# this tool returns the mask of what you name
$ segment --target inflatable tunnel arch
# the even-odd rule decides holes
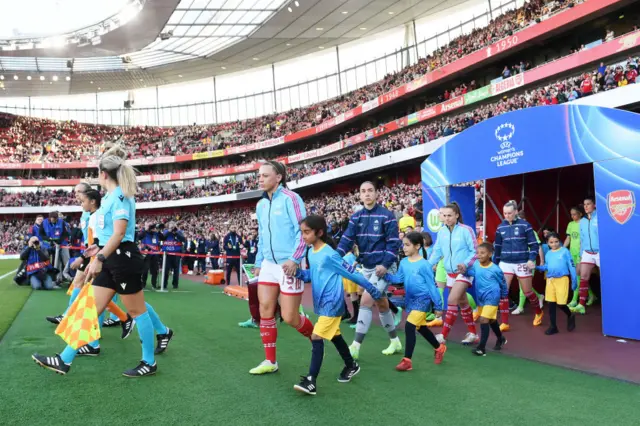
[[[432,232],[437,209],[452,199],[462,202],[463,216],[472,211],[474,200],[454,185],[469,182],[491,180],[511,194],[528,188],[526,197],[510,197],[535,203],[527,213],[543,210],[534,217],[526,216],[536,229],[551,216],[551,222],[564,235],[562,211],[589,195],[595,195],[597,200],[601,261],[602,310],[603,334],[640,340],[640,276],[636,267],[640,253],[640,212],[635,208],[640,194],[640,115],[622,110],[580,105],[561,105],[530,108],[504,114],[482,122],[453,137],[422,163],[421,172],[425,221]],[[497,225],[489,221],[484,232],[490,241]],[[485,217],[490,216],[491,204],[485,201]],[[497,204],[495,211],[499,214],[502,204]]]

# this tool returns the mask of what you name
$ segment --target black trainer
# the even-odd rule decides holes
[[[312,376],[301,376],[301,380],[299,384],[294,385],[294,390],[310,395],[316,395],[317,390],[315,378],[314,380]]]
[[[576,317],[575,313],[570,313],[572,314],[568,317],[568,321],[567,330],[570,332],[574,331],[576,327]]]
[[[507,343],[507,341],[506,336],[505,338],[503,334],[502,338],[497,341],[493,349],[493,350],[498,351],[502,350],[502,349]]]
[[[350,382],[354,376],[358,374],[360,371],[360,367],[358,363],[354,361],[352,365],[353,366],[345,366],[340,374],[338,378],[338,382],[345,383]]]
[[[106,328],[113,327],[120,324],[120,320],[118,319],[115,320],[109,317],[103,321],[103,327],[108,327]]]
[[[559,331],[557,327],[551,326],[545,331],[545,335],[553,335],[558,333]]]
[[[157,355],[163,353],[167,348],[169,343],[172,339],[174,334],[173,330],[167,327],[168,332],[165,334],[159,334],[156,336],[157,340],[157,346],[154,353]]]
[[[128,377],[142,377],[146,376],[153,375],[157,372],[157,363],[154,363],[154,365],[150,365],[144,361],[140,361],[142,362],[136,367],[130,370],[123,372],[123,376]]]
[[[99,355],[100,353],[100,347],[94,349],[91,345],[87,344],[78,349],[77,354],[79,356],[89,356],[94,357]]]
[[[122,334],[120,338],[125,339],[130,336],[135,326],[135,321],[128,313],[127,315],[127,319],[125,322],[121,322],[120,324],[122,328]]]
[[[70,364],[65,364],[61,358],[57,353],[55,357],[43,356],[36,353],[32,355],[32,358],[36,363],[44,368],[51,370],[59,374],[64,375],[69,372],[70,368]]]
[[[479,356],[483,357],[486,356],[486,350],[479,347],[477,347],[471,351],[475,356]]]
[[[63,315],[59,315],[55,316],[47,316],[46,319],[49,322],[56,325],[60,323],[64,317]]]

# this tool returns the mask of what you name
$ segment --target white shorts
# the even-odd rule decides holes
[[[375,268],[371,268],[371,269],[363,267],[362,275],[386,297],[386,291],[390,284],[390,283],[385,280],[384,277],[378,277],[375,272]],[[388,274],[395,274],[397,271],[397,265],[393,264],[388,270]]]
[[[258,285],[264,285],[278,287],[280,288],[280,293],[286,295],[298,295],[304,293],[304,282],[294,277],[286,276],[281,265],[275,264],[266,260],[263,260],[258,278]]]
[[[527,266],[527,263],[521,263],[519,264],[502,262],[502,260],[499,264],[500,269],[502,270],[504,274],[509,275],[514,275],[520,278],[525,278],[532,277],[532,273]]]
[[[599,267],[600,267],[600,258],[599,253],[596,253],[584,251],[581,258],[581,263],[593,264]]]
[[[446,286],[450,288],[453,287],[454,283],[458,281],[464,282],[471,286],[473,285],[473,277],[469,277],[462,274],[447,274],[447,277]]]

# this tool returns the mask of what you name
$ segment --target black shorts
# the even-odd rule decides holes
[[[141,278],[144,265],[144,257],[133,242],[124,242],[105,261],[101,272],[93,281],[93,286],[109,288],[120,294],[135,294],[142,290]]]

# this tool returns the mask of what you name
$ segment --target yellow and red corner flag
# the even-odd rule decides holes
[[[56,329],[55,334],[59,335],[65,342],[73,348],[77,349],[93,341],[97,340],[101,337],[94,292],[92,285],[88,284],[82,288],[80,293],[74,302],[69,308],[67,313]]]

